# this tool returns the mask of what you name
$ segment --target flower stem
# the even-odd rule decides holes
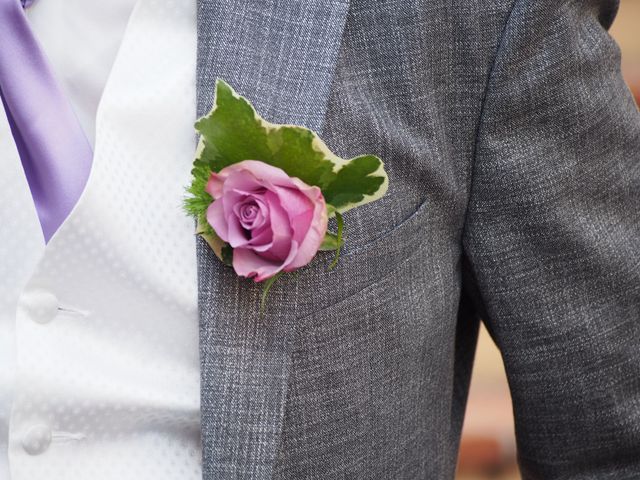
[[[268,293],[272,286],[275,282],[284,272],[278,272],[277,274],[269,278],[264,282],[260,305],[260,311],[261,315],[263,315],[266,304]]]
[[[336,211],[335,210],[335,214],[337,223],[337,246],[336,253],[334,259],[327,270],[332,270],[338,263],[342,242],[344,225],[344,221],[342,216],[340,212]]]

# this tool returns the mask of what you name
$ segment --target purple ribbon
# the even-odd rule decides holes
[[[44,235],[47,243],[75,205],[83,190],[89,175],[93,156],[92,149],[72,108],[55,79],[31,30],[22,7],[28,7],[33,0],[0,0],[0,93],[37,211]]]

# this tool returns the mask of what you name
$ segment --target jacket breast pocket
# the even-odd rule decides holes
[[[335,252],[321,252],[320,258],[313,262],[305,273],[301,274],[295,286],[299,301],[296,328],[306,328],[307,321],[313,323],[314,314],[330,306],[349,301],[351,297],[366,289],[370,289],[390,276],[395,276],[396,281],[408,274],[411,269],[421,264],[435,245],[431,240],[428,227],[432,211],[425,201],[417,209],[402,221],[387,231],[358,238],[360,242],[351,242],[348,234],[336,268],[330,271],[326,268]]]
[[[413,242],[418,241],[419,230],[429,207],[429,202],[424,200],[413,213],[411,213],[397,224],[392,226],[386,230],[381,230],[375,226],[375,220],[359,220],[358,223],[363,224],[355,240],[350,242],[348,230],[345,237],[346,241],[344,252],[344,256],[350,256],[365,252],[376,248],[381,249],[390,248],[393,244],[397,244],[398,240]],[[381,206],[382,214],[385,213]]]

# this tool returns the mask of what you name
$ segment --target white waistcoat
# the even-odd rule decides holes
[[[14,480],[125,480],[200,479],[199,363],[195,243],[193,223],[180,208],[188,180],[194,148],[196,33],[193,0],[140,0],[136,5],[99,104],[96,120],[95,154],[89,182],[77,206],[46,247],[4,113],[0,113],[0,476]]]

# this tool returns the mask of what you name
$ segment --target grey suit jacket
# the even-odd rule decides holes
[[[346,214],[346,248],[337,269],[327,272],[328,254],[273,286],[264,318],[257,313],[261,287],[223,266],[201,240],[198,245],[201,333],[203,459],[204,479],[452,479],[479,320],[483,318],[502,353],[513,396],[520,464],[525,479],[640,479],[640,116],[619,72],[619,51],[607,32],[617,6],[610,0],[199,0],[198,110],[203,115],[212,105],[215,78],[222,77],[254,104],[269,121],[301,124],[318,131],[331,149],[344,158],[371,152],[385,159],[391,186],[384,199]]]

